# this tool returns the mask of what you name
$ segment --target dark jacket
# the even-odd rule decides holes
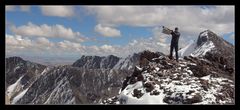
[[[178,44],[179,39],[180,35],[180,33],[176,31],[172,31],[171,36],[172,34],[171,46],[177,46]]]

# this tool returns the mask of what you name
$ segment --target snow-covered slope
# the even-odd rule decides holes
[[[17,94],[20,90],[21,92],[22,86],[20,82],[23,77],[22,75],[15,83],[9,86],[8,87],[6,91],[6,95],[10,98]]]
[[[133,84],[129,84],[121,93],[119,96],[119,103],[122,104],[224,104],[233,103],[233,99],[230,97],[226,97],[227,95],[223,92],[225,88],[225,84],[230,86],[229,88],[233,89],[234,85],[233,86],[233,81],[229,79],[221,77],[214,77],[211,75],[206,76],[202,77],[194,77],[192,71],[186,68],[183,68],[187,71],[186,72],[180,73],[174,73],[171,75],[164,77],[157,77],[153,74],[155,74],[160,71],[154,70],[156,71],[152,73],[146,72],[144,72],[143,75],[147,80],[146,82],[139,81]],[[150,87],[145,86],[148,84],[152,84],[153,88],[150,93],[145,90],[152,87]],[[224,96],[224,99],[216,99],[220,97],[223,98]],[[181,65],[178,70],[182,69]],[[206,86],[203,82],[207,82]],[[150,78],[154,78],[151,81]],[[136,97],[139,95],[140,98]],[[164,71],[167,72],[169,71]],[[167,73],[162,73],[165,74]]]
[[[28,61],[21,59],[23,58],[17,57],[8,57],[10,58],[6,58],[6,72],[5,70],[6,79],[5,88],[7,104],[13,104],[19,100],[27,91],[28,89],[35,80],[39,77],[46,66]]]
[[[126,77],[126,86],[123,85],[122,91],[117,96],[101,101],[102,104],[234,104],[234,82],[232,78],[226,77],[219,73],[229,74],[229,72],[223,68],[216,66],[220,64],[210,64],[208,60],[191,57],[180,58],[179,63],[176,62],[169,59],[165,56],[161,56],[158,58],[154,58],[148,65],[141,68],[137,66],[131,77]]]
[[[178,51],[179,57],[182,58],[185,56],[201,57],[202,57],[208,52],[212,50],[215,46],[212,41],[208,41],[204,43],[204,44],[199,47],[198,47],[196,42],[193,41],[191,42],[185,47]]]
[[[26,89],[21,92],[16,96],[13,98],[12,104],[15,104],[19,99],[23,97],[23,96],[27,91],[29,88]]]
[[[161,90],[161,93],[158,95],[151,95],[150,92],[146,92],[146,91],[142,82],[140,81],[137,82],[133,84],[128,85],[126,88],[126,89],[123,90],[119,96],[119,100],[121,101],[115,103],[128,104],[167,104],[164,102],[163,101],[164,96]],[[143,92],[141,97],[139,98],[133,96],[134,93],[137,93],[134,91],[139,91]],[[158,85],[154,85],[154,90],[159,90],[159,86]]]
[[[142,52],[138,53],[134,53],[133,55],[129,55],[129,56],[125,58],[121,58],[117,64],[113,67],[113,69],[118,70],[133,70],[135,66],[135,65],[139,64],[139,60],[141,53]]]
[[[201,46],[197,48],[195,48],[197,49],[193,51],[190,55],[194,57],[201,57],[205,55],[206,53],[210,51],[215,47],[212,41],[208,41],[206,42]]]
[[[190,43],[185,47],[178,51],[179,57],[190,56],[190,55],[194,57],[201,57],[205,55],[206,53],[206,52],[210,51],[215,47],[214,43],[210,40],[209,41],[208,30],[201,32],[197,41],[193,42],[195,41],[190,41]]]

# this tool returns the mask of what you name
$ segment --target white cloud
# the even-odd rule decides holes
[[[6,7],[5,5],[5,10],[8,11],[14,11],[16,7],[11,5],[7,5]]]
[[[23,5],[16,5],[18,6],[14,5],[7,5],[6,7],[5,5],[6,11],[16,11],[19,10],[17,11],[29,12],[31,8],[31,6]]]
[[[39,44],[41,48],[42,46],[46,48],[53,46],[54,44],[48,40],[48,39],[43,37],[39,37],[38,39],[37,37],[36,43],[38,46]]]
[[[81,44],[72,42],[70,41],[65,40],[61,42],[59,42],[58,41],[57,46],[65,50],[71,51],[71,52],[75,51],[79,51],[82,47]]]
[[[154,38],[151,38],[151,37],[147,39],[140,38],[142,39],[134,40],[131,42],[126,46],[124,48],[122,51],[123,53],[125,52],[131,54],[139,52],[146,50],[155,51],[162,52],[166,54],[168,54],[168,43],[164,42],[160,42],[158,41]],[[123,55],[125,56],[128,54]],[[132,45],[133,44],[135,45]]]
[[[162,31],[162,27],[156,26],[158,27],[155,27],[152,29],[153,37],[158,41],[162,43],[165,43],[167,39],[169,36],[170,35],[163,34]]]
[[[132,46],[137,44],[138,42],[138,41],[134,39],[133,41],[128,44]]]
[[[57,24],[55,25],[50,26],[46,24],[38,25],[34,24],[30,22],[26,25],[23,25],[18,27],[14,26],[11,26],[10,29],[12,32],[18,35],[30,37],[40,37],[57,38],[62,38],[70,40],[73,40],[77,42],[82,42],[86,40],[87,40],[87,38],[82,36],[80,32],[75,32],[70,28],[65,27],[62,25]]]
[[[115,50],[113,46],[109,45],[105,45],[107,44],[104,45],[100,47],[104,52],[109,53],[116,51]]]
[[[30,6],[22,5],[20,7],[21,12],[22,11],[26,11],[26,12],[30,11],[31,6],[30,8]]]
[[[6,53],[10,55],[30,55],[28,56],[35,55],[44,55],[61,56],[75,54],[79,54],[84,48],[84,46],[81,46],[81,44],[65,40],[60,42],[52,42],[48,40],[49,39],[43,37],[39,37],[36,39],[30,39],[27,37],[23,37],[19,35],[8,35],[7,33],[6,38]]]
[[[98,23],[109,26],[117,26],[122,25],[146,27],[156,27],[154,26],[164,25],[172,29],[177,26],[183,34],[181,35],[188,36],[196,36],[202,31],[206,29],[210,29],[218,34],[221,34],[231,32],[234,30],[234,6],[209,6],[209,8],[203,8],[199,6],[85,6],[86,10],[91,14],[96,15]]]
[[[109,25],[116,25],[125,24],[135,26],[142,26],[153,25],[153,23],[161,21],[161,20],[163,17],[156,14],[156,11],[158,10],[153,9],[150,7],[128,6],[86,6],[86,9],[91,13],[96,14],[96,15],[98,19],[99,23]]]
[[[7,33],[6,38],[6,51],[7,55],[20,55],[39,56],[44,55],[60,57],[74,56],[89,55],[96,55],[103,56],[110,55],[110,54],[122,57],[125,57],[131,54],[139,52],[147,49],[153,51],[159,51],[167,53],[168,51],[168,45],[164,43],[158,42],[156,40],[152,39],[143,39],[134,40],[123,46],[113,45],[109,45],[105,44],[100,46],[93,45],[91,46],[87,46],[81,45],[81,44],[66,40],[58,42],[54,42],[50,41],[46,38],[42,37],[38,37],[37,39],[30,39],[27,37],[23,37],[19,35],[8,35]]]
[[[42,37],[40,37],[35,40],[30,39],[27,37],[23,37],[19,35],[8,35],[7,33],[6,38],[6,45],[7,49],[5,50],[13,49],[17,49],[15,50],[17,53],[20,46],[22,49],[30,50],[31,51],[33,49],[45,49],[49,47],[51,47],[55,44],[51,42],[47,39]]]
[[[41,10],[43,15],[50,16],[65,17],[70,17],[74,16],[74,7],[72,6],[40,6]]]
[[[18,35],[14,36],[10,35],[6,35],[6,44],[12,46],[21,45],[19,46],[25,47],[30,46],[32,41],[30,39],[26,38],[22,38],[22,36]]]
[[[118,30],[111,27],[106,27],[108,26],[105,27],[100,24],[99,24],[95,26],[95,31],[99,33],[101,35],[105,37],[117,37],[121,36],[121,32]]]

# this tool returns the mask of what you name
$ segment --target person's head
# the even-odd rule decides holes
[[[178,31],[178,27],[175,27],[175,31]]]

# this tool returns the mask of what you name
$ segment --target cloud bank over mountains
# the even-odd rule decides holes
[[[96,23],[92,28],[92,29],[99,37],[113,39],[123,39],[127,37],[121,29],[122,26],[135,27],[142,27],[151,32],[149,36],[142,38],[141,37],[130,40],[126,40],[126,45],[115,44],[89,45],[85,45],[86,42],[96,43],[98,41],[87,35],[82,34],[81,30],[75,30],[70,27],[60,23],[56,24],[37,24],[31,21],[26,24],[18,26],[14,24],[10,25],[7,23],[6,27],[11,31],[12,34],[6,33],[6,50],[7,54],[22,54],[60,56],[70,56],[77,55],[75,56],[86,55],[108,55],[113,54],[121,57],[125,57],[130,54],[148,49],[152,51],[160,51],[168,54],[169,48],[170,37],[161,33],[161,26],[163,25],[173,29],[179,27],[181,34],[180,43],[180,47],[184,47],[190,40],[196,39],[200,32],[206,29],[209,29],[218,34],[221,35],[234,32],[235,17],[234,14],[234,6],[38,6],[39,11],[41,12],[42,16],[67,19],[69,18],[76,19],[76,17],[91,16],[95,17]],[[6,6],[6,13],[16,11],[27,12],[31,12],[33,6]],[[79,15],[78,10],[84,10],[85,14]],[[229,37],[233,40],[234,33]],[[62,39],[60,40],[52,40],[54,39]],[[7,22],[10,21],[6,18]]]

